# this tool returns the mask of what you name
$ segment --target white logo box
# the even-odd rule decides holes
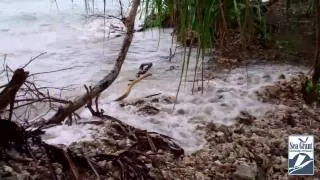
[[[310,135],[290,135],[288,141],[288,171],[289,175],[314,175],[314,136]]]

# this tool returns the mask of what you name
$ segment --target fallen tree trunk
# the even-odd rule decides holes
[[[115,63],[113,70],[93,87],[90,92],[84,94],[76,99],[71,103],[65,107],[61,107],[53,117],[48,120],[47,124],[57,124],[62,122],[65,118],[69,116],[75,111],[85,105],[89,101],[95,97],[97,96],[111,85],[118,76],[120,72],[123,63],[125,59],[133,38],[135,19],[137,14],[137,10],[140,3],[140,0],[133,0],[132,2],[132,6],[130,10],[129,15],[124,22],[127,29],[123,42],[122,46]]]
[[[10,82],[8,83],[4,89],[0,94],[0,111],[4,109],[10,104],[12,105],[14,102],[14,101],[16,94],[27,78],[29,73],[20,68],[15,71]]]

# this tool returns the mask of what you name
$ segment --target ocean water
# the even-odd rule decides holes
[[[217,72],[214,79],[204,82],[204,95],[199,92],[191,93],[193,74],[191,70],[187,81],[182,84],[176,107],[174,110],[173,105],[160,102],[151,104],[161,110],[159,114],[152,116],[145,116],[138,113],[135,106],[122,107],[114,100],[125,92],[129,80],[134,78],[141,63],[152,62],[152,76],[145,79],[136,85],[128,97],[124,101],[132,101],[152,94],[159,93],[163,96],[175,97],[181,71],[181,60],[184,54],[183,49],[177,48],[176,55],[169,61],[170,48],[175,47],[176,41],[172,45],[171,29],[153,29],[143,32],[136,32],[134,38],[121,72],[118,78],[111,87],[101,94],[99,107],[104,109],[106,114],[114,116],[136,127],[165,134],[174,138],[188,153],[202,148],[205,142],[201,136],[195,130],[196,126],[201,125],[206,122],[214,122],[228,125],[232,124],[241,111],[247,111],[256,116],[261,116],[267,111],[275,107],[258,101],[254,92],[277,81],[280,74],[285,74],[287,78],[298,75],[304,68],[287,65],[261,65],[251,66],[247,68],[241,67],[230,72]],[[71,100],[78,95],[85,93],[84,84],[89,85],[94,84],[110,71],[121,46],[124,28],[119,20],[88,16],[93,12],[86,12],[84,1],[70,0],[57,0],[57,2],[48,0],[1,0],[0,5],[0,61],[5,63],[13,69],[23,66],[31,58],[43,52],[47,52],[25,68],[32,74],[71,68],[66,70],[53,73],[46,73],[35,76],[31,79],[41,86],[60,87],[67,87],[71,90],[62,93],[63,98]],[[72,127],[60,126],[49,129],[44,137],[48,142],[56,144],[68,144],[81,140],[89,140],[96,127],[90,126],[73,125]],[[106,13],[115,16],[119,15],[119,8],[118,1],[107,0]],[[79,112],[84,121],[92,118],[88,110],[80,108]],[[103,11],[102,1],[96,1],[94,12],[100,15]],[[195,66],[195,55],[194,52],[191,56],[191,69]],[[38,114],[48,111],[40,107]],[[59,91],[52,89],[51,94],[59,93]],[[5,83],[6,78],[2,77],[0,82]],[[7,58],[5,62],[2,57],[6,54]],[[137,19],[137,29],[141,20]],[[124,2],[125,6],[128,6],[128,1]],[[90,9],[94,8],[91,3]],[[201,82],[196,88],[200,87]]]

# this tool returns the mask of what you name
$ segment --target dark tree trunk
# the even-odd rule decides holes
[[[316,84],[319,80],[320,76],[320,63],[319,59],[320,53],[320,18],[319,16],[320,14],[319,0],[314,0],[315,4],[316,20],[316,28],[315,26],[316,32],[316,49],[314,61],[314,69],[312,79],[313,84],[316,85]]]

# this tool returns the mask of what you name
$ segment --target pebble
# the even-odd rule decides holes
[[[224,136],[224,133],[220,131],[215,134],[219,137]]]
[[[4,165],[3,169],[4,167],[4,171],[12,173],[14,172],[13,168],[9,166],[5,165]]]
[[[102,168],[106,166],[107,162],[108,161],[105,160],[97,162],[97,165],[101,167]]]
[[[236,180],[255,180],[256,175],[258,171],[256,167],[257,166],[251,166],[247,164],[244,163],[239,165],[236,168],[236,172],[233,173],[233,179]]]

